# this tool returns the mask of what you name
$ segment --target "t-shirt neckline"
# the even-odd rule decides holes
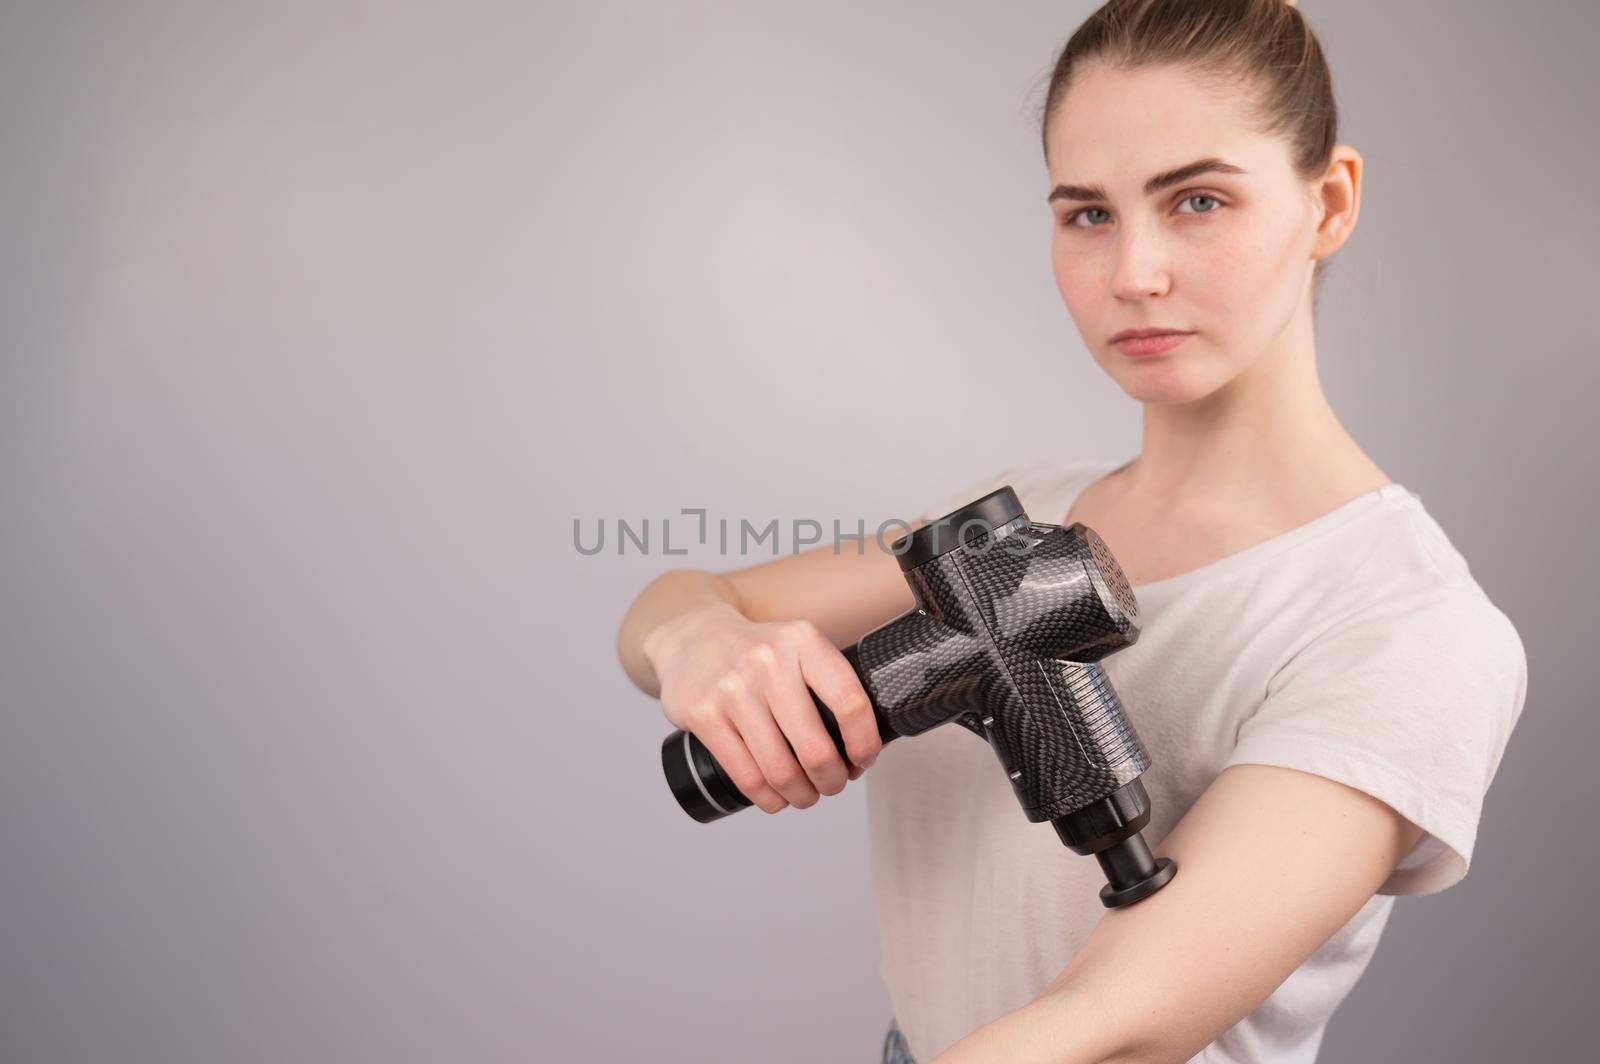
[[[1202,581],[1222,576],[1283,552],[1325,534],[1359,516],[1384,501],[1416,495],[1399,482],[1392,482],[1357,496],[1313,519],[1270,538],[1190,570],[1160,580],[1130,585],[1142,604],[1146,596],[1160,596]],[[1057,509],[1063,519],[1085,487],[1125,464],[1126,460],[1095,463],[1088,475]]]

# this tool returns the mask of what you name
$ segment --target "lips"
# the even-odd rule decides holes
[[[1111,339],[1111,343],[1117,343],[1125,339],[1134,338],[1144,338],[1172,334],[1180,334],[1187,335],[1192,334],[1192,330],[1182,330],[1165,327],[1148,327],[1124,330],[1114,335]]]
[[[1126,330],[1113,337],[1112,341],[1124,355],[1132,357],[1160,354],[1172,350],[1185,342],[1192,332],[1159,328],[1144,328],[1146,329]]]

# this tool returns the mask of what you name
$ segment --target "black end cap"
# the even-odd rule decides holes
[[[909,571],[964,544],[983,540],[995,529],[1027,515],[1011,485],[1006,485],[927,524],[906,536],[899,537],[890,546],[891,553],[898,554],[900,569]]]
[[[663,740],[661,751],[663,768],[671,790],[680,805],[692,818],[701,823],[709,823],[720,819],[751,803],[740,794],[729,795],[724,792],[709,753],[692,733],[677,729]],[[714,800],[711,792],[717,792],[718,800]],[[703,787],[701,781],[709,781],[709,786]]]

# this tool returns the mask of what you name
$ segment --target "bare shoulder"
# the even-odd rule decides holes
[[[1226,489],[1192,492],[1141,492],[1123,467],[1087,484],[1074,500],[1063,523],[1081,522],[1101,536],[1135,586],[1187,573],[1304,525],[1356,498],[1393,482],[1382,470],[1368,460],[1268,485],[1257,483]]]

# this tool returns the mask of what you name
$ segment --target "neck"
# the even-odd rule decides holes
[[[1189,403],[1145,403],[1141,454],[1124,468],[1128,488],[1139,495],[1170,500],[1187,498],[1234,499],[1288,492],[1311,481],[1370,478],[1382,474],[1343,428],[1325,397],[1317,373],[1312,322],[1308,302],[1256,363],[1214,393]]]

